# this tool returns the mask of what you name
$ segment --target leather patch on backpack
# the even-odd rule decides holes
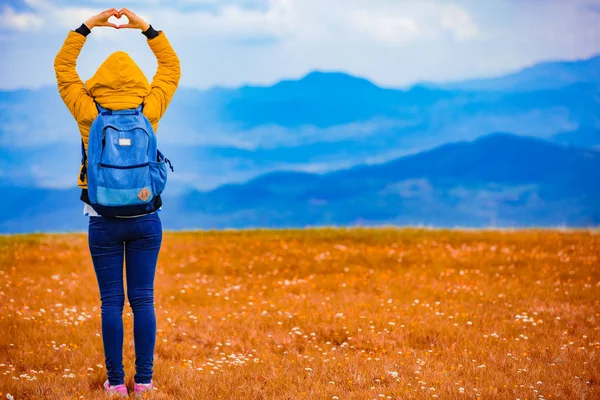
[[[137,197],[141,199],[143,201],[145,201],[150,197],[151,193],[148,189],[144,188],[138,193]]]

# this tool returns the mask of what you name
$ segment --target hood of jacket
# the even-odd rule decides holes
[[[110,55],[101,65],[96,72],[93,77],[86,81],[86,88],[88,92],[94,99],[98,103],[103,107],[113,110],[118,110],[135,108],[141,104],[143,100],[150,92],[151,87],[146,77],[142,71],[128,54],[122,51],[118,51]]]

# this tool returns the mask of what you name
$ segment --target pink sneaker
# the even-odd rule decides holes
[[[113,395],[117,395],[121,397],[128,397],[128,392],[127,387],[123,384],[112,386],[110,385],[108,380],[106,380],[103,386],[106,393],[112,396]]]
[[[153,389],[153,385],[152,380],[150,383],[146,384],[140,384],[136,383],[134,387],[134,392],[136,397],[142,397],[145,392],[151,392]]]

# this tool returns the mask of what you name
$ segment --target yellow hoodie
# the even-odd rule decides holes
[[[158,129],[158,122],[165,112],[177,88],[181,74],[179,60],[164,34],[160,31],[158,36],[148,40],[149,46],[157,58],[158,68],[151,85],[141,70],[127,53],[119,51],[112,54],[103,62],[92,78],[83,83],[76,72],[76,61],[87,37],[71,30],[55,59],[54,66],[60,95],[77,122],[86,152],[91,124],[98,114],[94,101],[106,108],[114,110],[130,109],[144,104],[143,113],[150,121],[156,133]],[[87,190],[87,177],[82,181],[78,180],[78,186]]]

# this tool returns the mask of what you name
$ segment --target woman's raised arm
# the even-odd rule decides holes
[[[86,37],[95,26],[110,26],[116,28],[116,25],[108,22],[108,19],[113,16],[118,17],[119,14],[117,10],[113,8],[105,11],[90,18],[76,30],[69,33],[63,45],[59,51],[54,61],[54,67],[56,75],[59,93],[64,102],[78,123],[87,122],[91,122],[97,114],[97,110],[92,97],[88,93],[76,70],[76,61],[86,40]]]
[[[159,120],[164,114],[178,86],[181,74],[179,58],[173,49],[162,31],[155,31],[150,25],[137,15],[127,9],[123,9],[118,12],[124,15],[129,19],[129,24],[120,26],[119,28],[134,28],[141,29],[148,39],[148,45],[157,58],[158,68],[151,84],[151,91],[144,101],[144,114],[149,119],[152,124],[157,124]]]

